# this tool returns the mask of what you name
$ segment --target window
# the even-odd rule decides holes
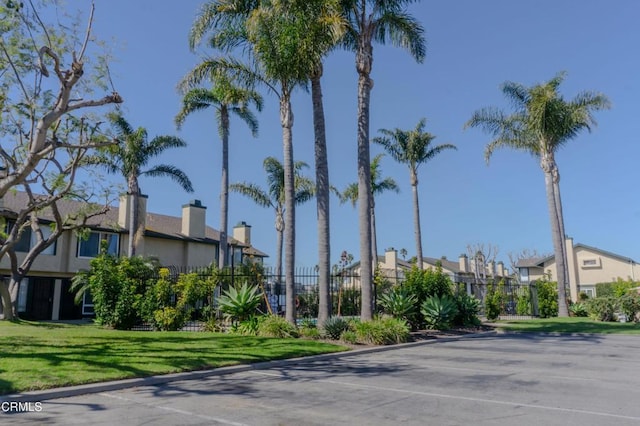
[[[581,264],[582,268],[597,268],[601,267],[600,258],[586,258],[581,260]]]
[[[21,252],[28,253],[32,247],[34,247],[37,241],[37,235],[33,233],[30,227],[26,227],[20,235],[19,240],[15,244],[13,249],[17,252]],[[50,237],[52,233],[51,228],[45,224],[40,224],[40,229],[43,235],[43,238],[46,239]],[[56,242],[55,242],[42,251],[41,254],[50,255],[55,255],[56,249]],[[15,225],[15,222],[9,222],[7,226],[7,232],[10,232],[11,228]]]
[[[18,312],[26,312],[27,299],[28,291],[28,280],[27,278],[23,278],[20,283],[19,285],[18,298]]]
[[[77,256],[80,257],[95,257],[99,254],[101,242],[106,242],[106,250],[107,254],[116,255],[118,254],[118,234],[99,232],[91,232],[85,240],[79,240]]]
[[[238,247],[233,247],[233,262],[234,266],[237,265],[242,264],[242,248]]]
[[[519,268],[520,276],[520,281],[524,283],[529,282],[529,269],[527,268]]]
[[[83,299],[82,314],[85,315],[94,315],[94,304],[90,293],[87,289],[87,291],[85,291],[83,295]]]

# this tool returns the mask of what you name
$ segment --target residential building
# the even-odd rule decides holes
[[[576,302],[579,293],[583,292],[590,296],[596,296],[596,283],[615,281],[619,277],[624,279],[628,278],[634,280],[640,277],[640,267],[637,262],[630,258],[580,243],[574,243],[572,238],[566,238],[569,289],[571,300]],[[554,255],[544,257],[520,260],[516,265],[520,281],[524,283],[529,283],[542,278],[546,275],[553,281],[557,280],[557,270]]]
[[[74,232],[66,232],[50,247],[37,257],[28,275],[19,286],[18,311],[22,318],[38,320],[61,320],[81,318],[92,313],[92,304],[89,297],[84,298],[82,305],[76,305],[70,292],[71,279],[79,270],[88,270],[91,259],[97,256],[102,241],[106,242],[108,252],[119,256],[126,255],[128,239],[129,207],[130,197],[122,196],[119,205],[110,207],[106,214],[91,218],[88,223],[89,233],[82,239]],[[219,231],[206,225],[206,207],[197,199],[182,206],[182,215],[178,217],[146,212],[147,197],[141,196],[140,217],[144,225],[144,233],[138,246],[137,254],[155,258],[164,266],[173,266],[179,269],[189,267],[205,267],[217,262],[219,250]],[[268,256],[251,245],[251,226],[241,221],[233,230],[233,237],[228,238],[229,250],[229,263],[237,264],[249,255],[257,262]],[[11,215],[27,203],[26,193],[17,192],[5,194],[0,211],[0,217],[4,217],[10,225]],[[18,259],[22,260],[32,243],[30,229],[25,229],[16,247]],[[59,203],[62,215],[78,212],[82,206],[81,202],[65,200]],[[7,279],[10,269],[9,259],[0,259],[0,275]],[[46,224],[48,218],[44,212],[39,219]]]
[[[449,275],[454,282],[461,283],[473,283],[482,282],[492,278],[509,278],[508,270],[504,266],[503,262],[487,262],[480,256],[476,256],[470,261],[466,255],[462,254],[457,261],[448,260],[446,256],[439,258],[423,257],[423,269],[434,268],[440,266],[445,274]],[[411,262],[398,258],[397,250],[391,248],[386,250],[384,256],[377,256],[378,266],[382,274],[393,283],[403,281],[405,277],[405,273],[410,270],[414,266]],[[360,262],[358,261],[346,267],[350,275],[358,276],[360,271]]]

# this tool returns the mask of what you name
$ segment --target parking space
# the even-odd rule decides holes
[[[329,425],[340,424],[363,425],[468,425],[577,425],[640,424],[639,366],[636,355],[640,352],[640,336],[550,336],[530,334],[491,335],[407,346],[376,353],[347,355],[327,360],[306,361],[280,367],[245,371],[227,375],[44,401],[40,412],[0,415],[0,423],[9,420],[14,424],[158,425]]]

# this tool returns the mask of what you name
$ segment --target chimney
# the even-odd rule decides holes
[[[130,215],[130,208],[132,201],[132,195],[127,193],[128,194],[122,194],[119,199],[118,218],[118,225],[122,228],[129,229]],[[144,230],[146,220],[148,195],[139,194],[139,210],[138,215],[139,221]]]
[[[182,206],[182,225],[181,232],[182,234],[192,238],[205,238],[206,228],[206,207],[201,204],[201,200],[191,200],[189,203]]]
[[[384,262],[387,269],[395,270],[397,267],[397,250],[396,250],[392,247],[385,251],[385,258]]]
[[[468,258],[466,254],[461,254],[459,257],[459,268],[461,273],[466,273],[470,272],[469,269],[469,263]]]
[[[241,242],[246,245],[251,245],[251,226],[246,223],[247,222],[242,221],[237,225],[233,229],[233,238]]]
[[[505,272],[504,263],[501,261],[500,260],[497,264],[497,276],[501,277],[505,277],[506,276]]]
[[[487,265],[488,273],[491,277],[496,277],[496,265],[495,261],[491,260],[492,261],[489,261]]]

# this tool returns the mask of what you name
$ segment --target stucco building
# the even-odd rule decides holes
[[[102,241],[106,242],[108,252],[117,256],[126,255],[128,241],[129,197],[122,196],[119,205],[110,207],[106,214],[92,218],[88,221],[89,232],[83,239],[73,232],[65,232],[56,242],[37,257],[28,275],[19,286],[18,310],[22,318],[38,320],[52,320],[75,319],[92,312],[91,302],[86,297],[82,305],[76,305],[69,290],[71,279],[78,271],[88,269],[90,260],[98,254]],[[178,268],[208,266],[218,261],[220,232],[206,224],[206,207],[197,199],[182,206],[181,216],[171,216],[146,212],[147,198],[143,196],[140,205],[140,217],[144,224],[144,233],[138,245],[137,254],[157,258],[162,266],[174,266]],[[229,250],[229,263],[237,264],[246,256],[252,256],[256,262],[268,256],[251,245],[251,226],[241,221],[233,230],[233,236],[228,238]],[[11,215],[27,203],[26,194],[19,192],[6,194],[0,207],[0,216],[6,218],[5,223],[10,224]],[[20,262],[33,242],[30,229],[26,229],[15,247]],[[64,201],[60,205],[63,214],[77,212],[83,205],[75,201]],[[0,275],[6,278],[10,270],[9,259],[0,259]],[[40,220],[46,224],[47,218],[45,213]]]
[[[637,262],[630,258],[594,247],[579,243],[574,243],[572,238],[567,238],[566,241],[570,296],[572,301],[576,301],[579,293],[583,292],[590,296],[596,296],[596,283],[612,282],[619,278],[637,280],[640,276],[640,267]],[[557,272],[555,256],[551,255],[543,258],[533,258],[520,260],[516,265],[520,281],[524,283],[530,283],[547,275],[553,281],[557,280]]]

